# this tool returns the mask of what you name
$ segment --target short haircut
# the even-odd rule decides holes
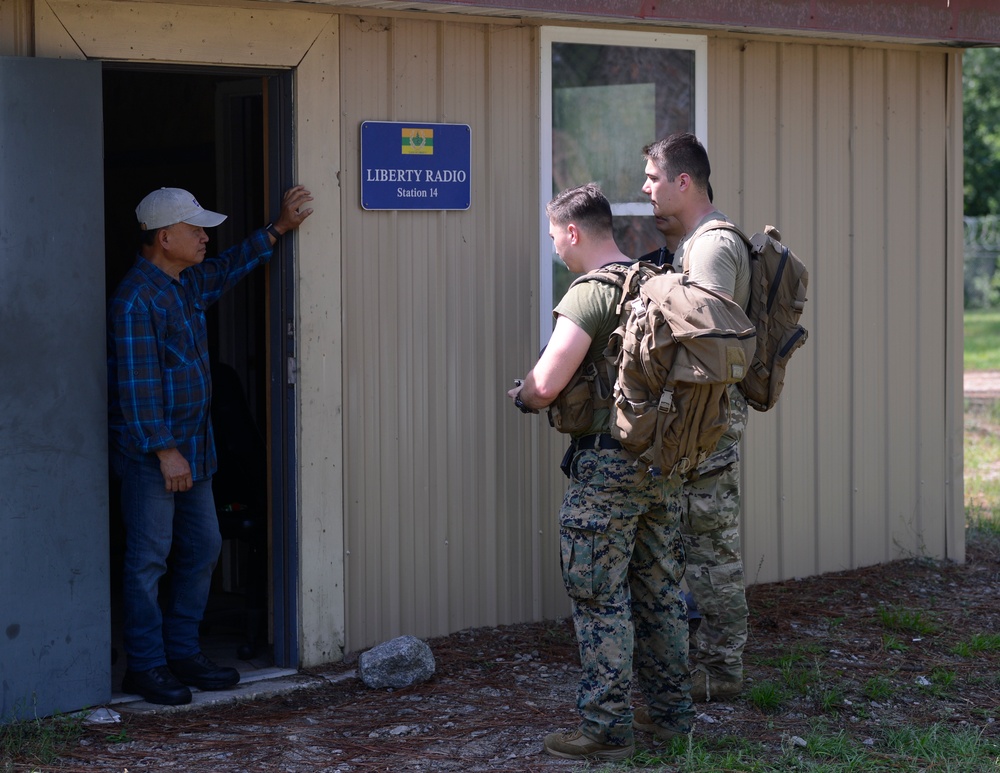
[[[564,190],[555,196],[546,206],[546,213],[549,219],[558,225],[563,226],[571,222],[577,225],[580,229],[596,235],[610,234],[612,230],[613,217],[610,203],[596,183],[589,183],[581,186]]]
[[[141,246],[152,247],[155,243],[157,234],[163,228],[155,228],[153,229],[140,229],[139,236],[140,244]]]
[[[703,145],[693,133],[684,132],[672,134],[643,148],[643,155],[655,164],[666,176],[668,181],[674,181],[679,174],[687,173],[697,187],[707,191],[711,190],[709,180],[711,169],[707,153]]]

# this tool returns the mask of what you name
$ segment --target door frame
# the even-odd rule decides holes
[[[288,579],[287,593],[294,603],[286,607],[286,629],[294,629],[296,651],[285,652],[287,664],[307,667],[341,659],[346,641],[346,601],[343,365],[341,180],[344,146],[340,108],[340,12],[336,8],[268,3],[243,6],[137,2],[133,0],[34,0],[34,53],[39,57],[101,60],[139,65],[166,64],[201,67],[221,66],[289,73],[294,104],[294,142],[289,145],[294,180],[306,184],[313,195],[315,213],[289,238],[282,239],[293,252],[285,261],[293,278],[285,290],[294,297],[297,317],[295,389],[294,437],[287,440],[293,453],[284,486],[284,498],[296,500],[296,534],[283,536],[293,542],[284,554],[295,563],[296,574]]]
[[[271,608],[269,629],[274,647],[273,657],[276,667],[298,667],[295,589],[297,585],[297,499],[295,481],[295,456],[296,398],[294,386],[295,336],[296,307],[295,303],[294,242],[287,238],[275,243],[272,259],[263,270],[265,307],[264,364],[267,385],[263,396],[267,427],[267,465],[269,488],[269,554],[267,583]],[[247,80],[259,79],[263,103],[262,128],[264,136],[262,164],[264,168],[263,206],[257,225],[247,224],[248,229],[265,225],[268,217],[277,217],[283,191],[291,186],[293,177],[292,71],[252,70],[220,66],[193,66],[105,63],[103,69],[143,74],[170,73],[205,77],[237,75]],[[217,133],[216,142],[226,142],[227,133]],[[234,244],[246,235],[230,233]],[[220,147],[216,158],[228,156]],[[223,172],[217,159],[215,173]]]
[[[298,502],[295,472],[297,468],[295,434],[297,423],[297,397],[295,386],[297,372],[296,339],[295,267],[292,240],[282,239],[274,246],[275,254],[268,268],[268,290],[269,316],[267,356],[270,387],[268,391],[269,457],[272,513],[282,513],[283,517],[273,519],[271,535],[273,634],[274,660],[277,666],[298,667],[298,607],[296,594],[298,567]],[[278,213],[283,193],[294,181],[292,105],[293,99],[293,82],[291,70],[267,76],[264,91],[266,176],[265,187],[268,211]]]

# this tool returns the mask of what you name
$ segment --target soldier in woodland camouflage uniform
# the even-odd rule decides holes
[[[692,637],[692,698],[696,701],[733,697],[742,690],[742,653],[747,637],[747,616],[744,570],[740,551],[739,518],[741,509],[739,444],[747,422],[747,404],[735,385],[728,387],[731,404],[730,424],[714,455],[699,466],[697,479],[684,483],[682,526],[687,557],[686,581],[703,619]],[[706,221],[727,218],[713,206],[710,182],[710,164],[703,146],[693,134],[679,132],[644,148],[646,181],[642,189],[650,196],[657,221],[672,217],[679,221],[686,236],[692,234]],[[675,267],[686,272],[701,285],[727,296],[745,308],[749,299],[750,277],[749,255],[743,240],[729,230],[710,230],[693,243],[682,240],[678,246]]]
[[[565,586],[571,599],[583,673],[578,690],[579,728],[569,733],[552,733],[544,739],[546,752],[563,758],[620,760],[634,753],[634,727],[665,739],[689,734],[693,717],[687,662],[687,611],[679,590],[684,568],[684,549],[679,530],[680,503],[678,483],[638,469],[631,458],[609,434],[609,410],[606,406],[587,412],[570,433],[573,438],[563,466],[571,479],[559,513],[561,561]],[[533,370],[507,394],[525,414],[567,401],[567,387],[579,367],[603,362],[603,352],[618,321],[616,309],[621,289],[599,281],[583,281],[571,287],[554,311],[556,328]],[[561,192],[547,207],[555,250],[571,271],[582,274],[610,263],[630,263],[613,241],[611,206],[596,185]],[[632,710],[631,701],[633,671],[648,705]]]
[[[748,607],[746,602],[744,569],[741,557],[739,523],[741,503],[740,484],[739,443],[747,422],[747,405],[744,397],[734,385],[729,388],[732,416],[729,428],[721,440],[715,453],[699,467],[700,478],[684,484],[682,526],[687,558],[686,582],[702,617],[700,625],[692,636],[690,658],[694,668],[692,679],[692,696],[698,701],[731,697],[739,692],[742,682],[742,654],[747,638]]]

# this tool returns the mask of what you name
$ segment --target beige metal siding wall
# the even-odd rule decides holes
[[[710,148],[715,193],[720,207],[750,230],[773,222],[810,268],[809,302],[803,320],[811,336],[792,362],[782,401],[771,414],[752,413],[745,446],[743,547],[748,581],[764,582],[872,564],[910,555],[961,557],[961,547],[945,533],[956,517],[949,451],[961,429],[946,425],[946,411],[955,398],[954,384],[946,376],[946,350],[954,345],[955,314],[947,299],[956,261],[952,199],[960,194],[946,175],[956,142],[947,107],[960,98],[949,81],[950,53],[938,50],[888,49],[734,39],[715,40],[710,48]]]
[[[504,397],[511,379],[525,371],[537,330],[529,336],[526,326],[536,320],[537,108],[536,34],[528,27],[417,19],[344,16],[341,20],[343,210],[347,650],[357,650],[397,635],[435,636],[463,628],[536,618],[544,612],[539,541],[539,488],[530,459],[537,436]],[[360,124],[367,119],[470,124],[472,140],[472,206],[467,212],[363,212],[359,200]]]

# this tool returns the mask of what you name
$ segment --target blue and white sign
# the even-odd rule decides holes
[[[365,210],[466,210],[471,205],[471,131],[469,125],[366,121],[361,124],[361,204]]]

